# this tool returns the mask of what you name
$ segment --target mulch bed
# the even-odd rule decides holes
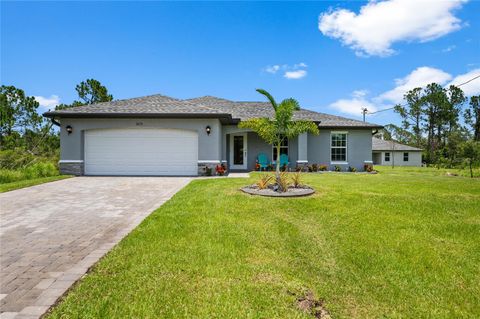
[[[306,186],[302,186],[294,188],[295,187],[289,187],[287,192],[279,192],[274,190],[270,188],[264,189],[260,189],[255,185],[252,185],[241,188],[242,191],[248,194],[253,195],[272,197],[299,197],[308,196],[314,194],[315,190],[310,187]]]

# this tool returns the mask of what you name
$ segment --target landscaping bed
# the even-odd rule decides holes
[[[283,192],[279,192],[273,189],[273,187],[269,187],[265,189],[259,189],[257,185],[246,186],[241,188],[242,191],[246,193],[251,195],[255,195],[271,197],[301,197],[311,195],[315,193],[315,190],[310,187],[306,186],[296,187],[288,187],[287,191]]]

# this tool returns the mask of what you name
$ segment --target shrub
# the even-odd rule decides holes
[[[327,171],[327,167],[328,169],[327,165],[323,164],[322,164],[318,166],[320,172],[321,171]]]
[[[341,167],[337,165],[335,165],[334,169],[336,172],[340,172],[341,171]]]
[[[17,181],[25,179],[22,171],[16,170],[0,169],[0,183],[8,183]]]
[[[308,172],[313,172],[313,167],[314,166],[310,165],[308,167]]]
[[[287,166],[286,164],[282,165],[281,170],[281,171],[286,172],[287,170]]]
[[[318,164],[312,164],[312,171],[314,172],[318,172]]]
[[[288,173],[284,172],[283,171],[280,175],[278,181],[277,179],[277,184],[279,188],[279,192],[280,191],[286,192],[288,189],[290,179],[289,178]]]
[[[373,165],[369,164],[364,164],[364,171],[368,172],[372,172],[373,170]]]
[[[215,169],[215,170],[217,174],[217,175],[222,176],[225,174],[226,170],[226,168],[224,164],[220,164],[222,165],[217,165]]]
[[[297,188],[301,186],[302,182],[302,176],[300,172],[297,172],[292,174],[291,179],[293,187]]]
[[[54,176],[59,174],[57,167],[51,163],[46,162],[48,163],[36,163],[25,168],[24,172],[27,179],[30,179],[43,177]]]
[[[350,171],[348,172],[357,172],[357,169],[354,167],[349,166],[348,170]]]
[[[261,180],[257,181],[256,186],[260,189],[266,189],[270,185],[273,178],[273,176],[268,174],[263,174],[260,179]]]
[[[58,168],[53,163],[47,162],[41,162],[30,165],[23,169],[0,169],[0,183],[7,183],[19,181],[44,177],[54,176],[59,175]]]
[[[212,176],[212,168],[207,166],[205,166],[205,175],[208,176]]]

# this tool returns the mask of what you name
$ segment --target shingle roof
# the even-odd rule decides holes
[[[372,151],[393,151],[391,150],[400,151],[422,151],[422,149],[398,143],[398,142],[384,140],[379,138],[373,137],[372,140]]]
[[[176,116],[195,117],[214,117],[223,118],[235,123],[242,120],[261,117],[273,117],[274,111],[269,102],[253,102],[233,101],[211,96],[205,96],[196,98],[181,100],[162,95],[151,95],[143,97],[127,99],[82,106],[56,111],[46,112],[43,116],[50,117],[131,117],[139,116],[172,117]],[[305,109],[294,112],[294,119],[301,120],[311,120],[320,123],[319,127],[364,127],[378,128],[382,127],[379,125],[313,111]]]

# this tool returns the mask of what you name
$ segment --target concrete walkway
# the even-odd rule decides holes
[[[189,183],[190,178],[170,177],[76,177],[0,194],[0,319],[9,318],[38,318],[77,280],[97,261],[154,210],[174,195],[179,190]]]

